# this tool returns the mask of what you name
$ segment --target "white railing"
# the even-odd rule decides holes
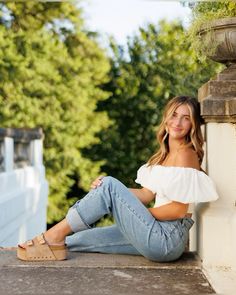
[[[22,129],[0,128],[0,246],[15,246],[19,243],[31,238],[36,235],[46,230],[46,212],[48,192],[48,184],[45,178],[45,170],[42,159],[43,151],[42,144],[43,134],[41,129]]]

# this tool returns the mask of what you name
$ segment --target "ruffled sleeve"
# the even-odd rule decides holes
[[[184,203],[196,203],[214,201],[219,198],[215,185],[209,176],[203,172],[196,169],[191,168],[177,167],[170,167],[158,165],[153,166],[149,167],[145,164],[138,170],[136,182],[149,189],[158,196],[172,201],[176,201]]]
[[[157,174],[153,180],[153,176],[152,168],[147,166],[147,164],[143,164],[145,165],[141,166],[137,172],[137,177],[135,181],[137,183],[141,185],[141,186],[146,188],[150,190],[154,193],[156,193],[157,187],[156,181],[158,181],[158,177]]]

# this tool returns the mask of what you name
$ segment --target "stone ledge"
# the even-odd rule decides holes
[[[193,252],[184,253],[180,259],[174,262],[162,263],[153,262],[148,260],[141,256],[124,255],[112,254],[90,253],[83,253],[69,252],[68,259],[64,261],[57,261],[35,262],[27,262],[21,261],[16,258],[16,250],[6,250],[2,249],[0,252],[0,267],[35,267],[35,268],[39,267],[74,268],[111,268],[122,269],[126,268],[149,269],[201,269],[201,264],[199,259],[197,255]]]
[[[152,294],[165,295],[192,295],[215,294],[213,289],[202,272],[199,260],[194,253],[185,253],[178,261],[169,263],[158,263],[149,261],[141,256],[121,255],[90,253],[69,253],[69,259],[65,261],[53,262],[25,262],[21,261],[16,258],[16,251],[1,249],[0,255],[0,294],[10,295],[29,294],[39,295],[58,294],[105,295],[148,295]]]
[[[214,80],[210,80],[201,86],[198,91],[199,95],[199,100],[200,102],[206,98],[207,96],[212,95],[215,99],[219,99],[231,97],[235,97],[236,95],[236,80],[230,80],[222,81]]]
[[[38,139],[42,139],[44,136],[42,128],[0,128],[0,139],[5,138],[3,137],[8,137],[15,138],[13,139],[17,142],[28,142],[32,140]]]

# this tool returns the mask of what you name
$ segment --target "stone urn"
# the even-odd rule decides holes
[[[236,122],[236,16],[231,18],[223,18],[212,22],[199,32],[202,42],[206,42],[207,46],[211,47],[214,49],[209,55],[206,51],[206,55],[213,60],[225,64],[226,68],[215,77],[202,86],[199,90],[198,94],[198,98],[201,104],[201,113],[206,123],[207,122]]]
[[[207,46],[213,46],[213,52],[206,54],[209,58],[217,62],[225,64],[227,67],[221,74],[221,79],[231,80],[232,78],[236,78],[236,16],[231,18],[224,18],[213,21],[202,29],[199,33],[200,37],[201,35],[202,42],[206,42]]]

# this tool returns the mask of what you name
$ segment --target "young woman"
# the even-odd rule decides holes
[[[66,218],[43,234],[23,244],[18,246],[17,255],[20,260],[61,260],[66,259],[66,246],[70,251],[112,253],[142,255],[151,260],[160,262],[176,260],[183,254],[188,237],[188,232],[194,222],[191,218],[191,205],[195,203],[212,201],[219,198],[212,180],[200,168],[203,157],[203,140],[200,127],[201,123],[199,105],[196,99],[185,96],[178,96],[169,101],[166,107],[157,137],[161,148],[138,170],[136,182],[143,187],[138,189],[134,188],[129,189],[116,179],[112,177],[99,177],[92,183],[90,192],[81,200],[76,203],[67,213]],[[104,227],[92,228],[91,226],[106,214],[113,214],[115,225]],[[147,203],[155,199],[155,204],[153,208],[146,208]]]

